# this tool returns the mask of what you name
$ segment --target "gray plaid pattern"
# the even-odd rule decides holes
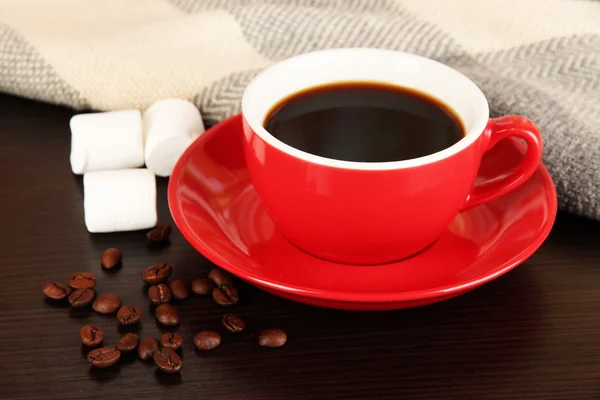
[[[400,10],[395,11],[393,18],[385,14],[364,12],[360,13],[343,12],[338,14],[329,14],[313,7],[266,5],[231,8],[230,12],[239,22],[249,43],[267,58],[275,60],[285,58],[311,50],[340,47],[374,47],[401,50],[440,60],[460,53],[460,48],[446,35],[432,25],[418,21],[415,17]],[[263,18],[268,14],[270,18]]]
[[[544,161],[556,183],[561,209],[600,220],[600,113],[600,35],[589,34],[560,37],[494,52],[469,53],[450,35],[431,23],[423,21],[403,6],[401,1],[383,0],[205,0],[164,0],[185,13],[192,14],[208,10],[222,9],[235,18],[242,30],[245,40],[265,58],[275,61],[311,50],[348,46],[385,48],[415,53],[441,61],[463,72],[477,83],[488,96],[493,115],[521,114],[535,121],[543,132],[545,143]],[[74,88],[69,87],[30,45],[14,31],[0,25],[0,90],[42,100],[70,105],[79,109],[87,104]],[[247,84],[260,71],[248,70],[233,74],[206,86],[192,99],[209,122],[216,122],[239,112],[241,96]]]
[[[68,105],[79,109],[86,108],[86,102],[75,89],[71,87],[55,73],[53,69],[18,33],[0,23],[0,91],[34,99]]]

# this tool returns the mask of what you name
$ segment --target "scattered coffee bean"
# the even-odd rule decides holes
[[[176,309],[170,304],[166,303],[158,306],[155,311],[155,315],[157,320],[162,324],[168,326],[174,326],[179,324],[179,315]]]
[[[72,292],[72,288],[59,282],[54,282],[52,283],[47,283],[43,285],[43,293],[49,298],[55,300],[61,300],[65,298]]]
[[[136,349],[138,345],[139,339],[139,335],[135,333],[127,333],[123,335],[117,343],[117,349],[122,352],[130,352]]]
[[[121,354],[119,350],[114,346],[109,346],[97,349],[96,349],[89,352],[87,357],[89,362],[94,366],[100,368],[106,368],[111,366],[118,362],[120,358]]]
[[[104,337],[102,330],[95,326],[91,325],[84,325],[80,330],[80,337],[83,344],[90,347],[94,347],[100,344]]]
[[[172,227],[168,224],[162,224],[153,229],[146,234],[147,238],[152,242],[163,242],[167,240],[172,232]]]
[[[206,351],[211,350],[217,347],[221,344],[221,338],[219,334],[215,332],[211,331],[202,331],[195,336],[194,341],[194,345],[198,350],[202,351]]]
[[[171,291],[174,298],[178,300],[183,300],[189,297],[190,293],[190,288],[188,284],[188,283],[183,280],[176,280],[171,283]]]
[[[140,320],[141,316],[141,308],[138,306],[122,306],[117,313],[117,318],[118,322],[122,325],[131,325],[136,323]]]
[[[182,360],[180,356],[172,349],[168,348],[162,348],[154,353],[153,358],[155,363],[159,369],[166,373],[177,373],[181,370],[182,364]]]
[[[144,360],[150,359],[159,348],[159,343],[155,338],[151,337],[147,337],[140,340],[138,347],[138,354],[141,359]]]
[[[116,248],[107,248],[102,254],[101,259],[101,263],[102,267],[109,270],[119,266],[122,260],[122,255],[120,250]]]
[[[160,284],[151,286],[148,290],[148,296],[152,304],[156,305],[170,302],[171,298],[171,291],[167,285],[162,283]]]
[[[76,289],[87,288],[91,288],[95,287],[96,283],[96,278],[93,274],[86,272],[78,272],[72,274],[69,278],[68,283],[72,288]]]
[[[233,284],[232,278],[230,274],[227,272],[219,268],[214,268],[209,272],[208,277],[211,280],[215,283],[217,287],[220,287],[226,284],[231,285]]]
[[[213,289],[214,289],[215,285],[212,281],[206,278],[200,278],[202,279],[197,279],[192,282],[192,284],[191,288],[194,293],[198,295],[207,295],[211,294]]]
[[[143,281],[149,284],[155,285],[163,282],[170,276],[172,272],[172,266],[166,263],[159,263],[151,266],[144,270],[141,275]]]
[[[79,308],[85,307],[90,304],[94,300],[95,296],[95,291],[90,288],[81,288],[74,291],[68,296],[68,300],[72,307]]]
[[[239,297],[237,289],[227,284],[226,284],[218,288],[218,287],[213,289],[213,298],[216,303],[222,306],[230,306],[235,304],[239,301]]]
[[[160,345],[164,348],[169,348],[175,350],[176,350],[182,345],[183,341],[183,339],[181,335],[177,333],[166,333],[160,336]]]
[[[283,330],[279,329],[267,329],[260,333],[258,341],[261,346],[275,348],[283,346],[287,340],[287,334]]]
[[[229,331],[233,333],[237,333],[242,332],[245,328],[245,322],[239,317],[233,314],[228,314],[223,315],[222,322],[225,328]]]
[[[117,311],[121,304],[119,297],[115,295],[109,294],[97,296],[92,305],[93,310],[101,314],[111,314]]]

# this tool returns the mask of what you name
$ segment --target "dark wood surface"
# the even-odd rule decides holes
[[[224,311],[207,298],[192,298],[178,306],[182,319],[179,331],[185,339],[182,374],[173,376],[157,373],[154,366],[126,356],[118,366],[105,370],[90,369],[78,338],[79,327],[92,322],[104,330],[106,344],[114,343],[120,335],[114,317],[98,315],[89,310],[77,311],[45,301],[40,288],[45,281],[65,280],[72,271],[91,271],[98,276],[98,292],[118,294],[125,304],[141,304],[143,311],[141,334],[157,336],[161,331],[151,315],[139,271],[154,262],[167,261],[175,266],[174,278],[190,279],[204,276],[212,266],[175,231],[170,247],[149,249],[143,232],[88,235],[83,222],[81,179],[70,174],[68,120],[74,111],[6,96],[0,96],[0,203],[2,231],[0,245],[0,398],[25,399],[362,399],[600,399],[600,223],[561,213],[547,242],[528,261],[510,273],[474,291],[441,304],[406,311],[363,313],[324,310],[279,299],[240,282],[241,301],[234,311],[247,320],[248,331],[238,336],[223,334],[223,346],[208,354],[196,354],[191,343],[194,334],[203,329],[220,330],[220,318]],[[264,349],[255,344],[258,330],[278,326],[289,332],[289,343],[282,349]],[[99,254],[109,245],[123,249],[125,261],[121,270],[108,274],[99,266]],[[166,180],[159,180],[159,214],[162,221],[171,221],[166,202]]]

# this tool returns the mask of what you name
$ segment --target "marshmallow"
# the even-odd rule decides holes
[[[204,132],[205,128],[198,109],[190,102],[184,99],[162,99],[155,103],[146,110],[143,115],[143,128],[145,140],[145,166],[159,176],[165,177],[170,176],[174,166],[182,154],[193,141]]]
[[[85,223],[88,231],[94,233],[138,230],[152,228],[157,224],[156,185],[154,173],[146,169],[121,169],[86,173],[83,180],[84,186],[84,203]]]
[[[117,111],[74,115],[71,119],[70,124],[72,136],[70,161],[73,173],[78,174],[95,171],[141,167],[144,163],[144,149],[140,110],[124,110]]]

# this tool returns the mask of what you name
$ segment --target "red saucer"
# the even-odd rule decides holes
[[[331,308],[369,310],[408,308],[445,300],[473,289],[509,271],[521,263],[540,246],[550,231],[556,215],[557,205],[555,187],[543,164],[528,182],[507,195],[458,215],[443,235],[430,247],[414,257],[398,262],[375,266],[355,266],[329,262],[307,254],[292,245],[280,234],[267,214],[250,181],[243,154],[241,117],[237,115],[208,130],[189,147],[178,162],[170,179],[168,197],[172,215],[181,232],[194,247],[215,264],[267,291],[295,301]],[[517,165],[524,152],[524,146],[516,139],[501,142],[484,157],[480,175],[494,174],[497,169],[508,171]]]

